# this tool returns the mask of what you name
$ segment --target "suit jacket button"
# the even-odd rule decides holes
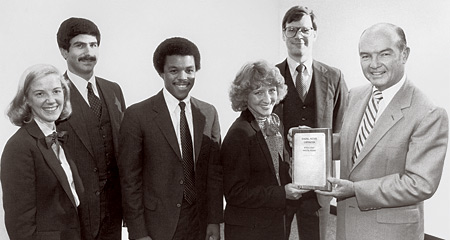
[[[98,168],[94,168],[93,172],[94,170],[94,172],[98,172]]]
[[[184,183],[183,180],[181,180],[178,182],[182,185]]]
[[[179,208],[180,206],[181,208],[181,204],[179,202],[176,206]]]
[[[95,193],[98,197],[100,195],[100,191],[96,191]]]

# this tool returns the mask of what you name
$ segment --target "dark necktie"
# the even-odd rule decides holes
[[[95,113],[98,118],[100,120],[102,108],[100,99],[95,95],[93,91],[92,85],[89,81],[87,86],[88,92],[88,99],[90,106],[90,107],[94,113]]]
[[[354,153],[352,159],[354,164],[363,146],[375,124],[377,114],[379,107],[379,103],[383,98],[382,93],[378,89],[374,88],[373,93],[369,101],[362,119],[355,143]]]
[[[182,158],[184,177],[185,180],[184,195],[185,200],[190,204],[194,203],[196,198],[195,179],[193,151],[192,140],[187,121],[185,114],[185,107],[186,103],[180,101],[179,105],[181,110],[180,115],[180,134],[182,149]]]
[[[59,148],[61,144],[62,143],[64,142],[67,135],[66,136],[66,131],[56,132],[54,131],[53,133],[45,137],[46,144],[48,148],[52,148],[59,161]]]
[[[307,88],[305,79],[303,79],[303,72],[305,68],[306,67],[302,64],[300,64],[296,69],[298,73],[296,79],[296,88],[299,95],[302,101],[304,101],[306,94],[308,89]]]

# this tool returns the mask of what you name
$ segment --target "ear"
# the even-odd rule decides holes
[[[408,48],[407,46],[402,52],[402,57],[401,55],[402,59],[402,63],[404,64],[406,63],[409,56],[410,50],[409,46]]]
[[[64,48],[59,48],[60,50],[60,52],[64,59],[66,60],[68,55],[68,50],[62,49]]]

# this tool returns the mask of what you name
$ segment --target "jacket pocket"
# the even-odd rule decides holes
[[[402,207],[404,208],[399,208],[381,209],[377,210],[377,222],[381,223],[396,224],[400,224],[415,223],[419,222],[420,216],[419,209],[416,207],[410,208],[412,207]]]

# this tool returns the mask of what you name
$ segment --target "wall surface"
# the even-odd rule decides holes
[[[28,66],[38,63],[50,63],[65,71],[66,65],[59,52],[56,41],[56,33],[60,23],[71,16],[89,18],[97,24],[101,32],[100,59],[95,70],[96,75],[115,81],[121,85],[128,106],[157,93],[164,85],[152,66],[152,55],[157,45],[166,38],[180,36],[190,39],[199,47],[202,57],[202,68],[198,73],[192,95],[215,105],[219,113],[223,137],[238,114],[231,110],[228,93],[230,83],[241,66],[247,61],[265,59],[275,64],[283,60],[286,55],[285,45],[281,37],[281,20],[287,9],[296,4],[302,4],[314,10],[319,20],[319,36],[315,45],[314,58],[343,70],[349,88],[364,84],[366,80],[361,73],[357,48],[359,37],[364,29],[377,22],[391,22],[404,28],[411,51],[408,63],[408,76],[439,105],[445,107],[449,113],[450,71],[446,71],[450,62],[450,18],[448,14],[450,3],[444,0],[433,1],[433,5],[425,5],[421,0],[402,1],[336,0],[332,1],[318,0],[295,1],[289,0],[230,0],[226,1],[210,0],[179,0],[137,1],[101,0],[94,1],[82,0],[74,1],[62,0],[22,1],[0,0],[0,96],[0,111],[4,111],[13,97],[21,74]],[[447,226],[450,218],[450,166],[446,164],[440,187],[434,196],[426,202],[426,232],[438,237],[450,239],[450,230]],[[17,130],[2,113],[0,120],[0,152],[10,136]],[[0,214],[0,239],[7,239],[2,208]]]

